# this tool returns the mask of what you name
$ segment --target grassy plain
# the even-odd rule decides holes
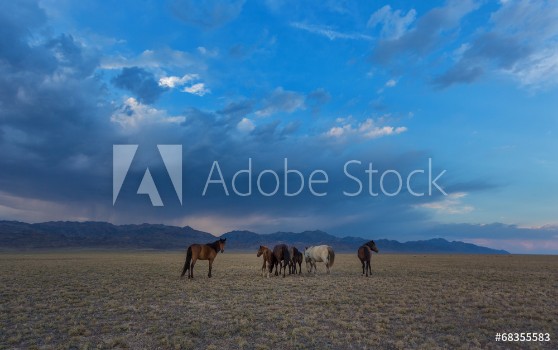
[[[305,265],[301,276],[261,278],[261,261],[254,254],[220,253],[214,263],[213,278],[207,279],[207,261],[197,263],[194,280],[178,279],[184,259],[184,253],[140,252],[63,252],[65,253],[0,254],[0,349],[61,349],[120,348],[143,349],[219,349],[376,348],[403,349],[558,348],[558,256],[373,255],[373,277],[364,278],[356,255],[337,254],[332,275],[326,275],[323,264],[318,263],[318,275],[307,275]],[[549,332],[551,342],[495,342],[496,332]]]

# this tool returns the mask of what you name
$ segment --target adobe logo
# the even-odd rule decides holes
[[[138,148],[138,144],[128,144],[124,145],[113,145],[113,206],[114,206]],[[172,183],[181,205],[182,205],[182,145],[157,145],[158,150]],[[147,167],[137,191],[137,194],[147,194],[153,206],[164,206],[150,171]]]

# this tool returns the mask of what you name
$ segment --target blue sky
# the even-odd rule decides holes
[[[120,223],[146,222],[187,225],[216,234],[237,228],[260,232],[324,230],[334,234],[405,240],[439,237],[462,240],[523,253],[558,253],[558,161],[557,156],[558,6],[551,1],[431,1],[427,2],[279,1],[25,1],[1,4],[0,23],[0,219],[36,222],[51,220],[99,220]],[[273,169],[280,174],[284,159],[307,176],[317,168],[329,173],[328,196],[317,198],[305,191],[300,197],[226,196],[214,186],[206,197],[201,194],[213,161],[218,161],[229,184],[234,173],[247,167],[248,158],[253,158],[254,170]],[[354,183],[343,176],[343,163],[353,159],[363,162],[359,175],[365,181],[364,166],[370,161],[380,170],[394,169],[403,174],[427,167],[431,157],[436,173],[446,170],[439,182],[449,195],[414,197],[405,192],[395,197],[342,196]],[[156,144],[183,144],[184,204],[180,205],[157,151]],[[139,149],[115,206],[112,202],[112,144],[140,144]],[[147,196],[135,194],[148,164],[165,206],[153,208]]]

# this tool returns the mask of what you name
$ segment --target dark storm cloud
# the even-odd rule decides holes
[[[9,1],[2,4],[2,11],[0,11],[0,52],[2,55],[2,60],[14,68],[19,67],[29,69],[33,68],[47,70],[52,69],[55,63],[53,59],[44,55],[45,48],[41,46],[31,48],[27,41],[29,34],[46,23],[46,15],[38,6],[36,1],[30,1],[24,0],[16,2]]]
[[[386,200],[374,198],[364,194],[353,199],[342,195],[343,189],[352,189],[352,183],[344,176],[343,166],[350,156],[344,153],[334,154],[324,151],[324,141],[320,138],[300,138],[291,134],[299,125],[295,122],[286,122],[268,117],[250,133],[239,132],[236,128],[251,103],[240,101],[217,111],[194,109],[184,110],[185,122],[178,128],[155,130],[143,130],[127,140],[133,143],[137,141],[141,146],[114,210],[118,214],[119,220],[136,222],[140,216],[144,221],[159,220],[174,220],[188,216],[211,217],[223,221],[254,216],[263,216],[260,223],[237,223],[243,228],[271,230],[269,225],[276,225],[277,229],[296,229],[297,221],[300,227],[332,229],[345,224],[347,234],[366,234],[371,230],[383,227],[382,231],[387,232],[388,218],[396,217],[404,225],[428,218],[425,213],[413,210],[409,205],[414,200],[408,196]],[[156,145],[158,137],[168,143],[183,143],[184,177],[184,206],[179,205],[173,192],[171,183],[156,152]],[[379,169],[394,167],[403,171],[419,166],[426,167],[425,154],[394,155],[380,149],[354,151],[349,155],[366,163],[373,160]],[[164,210],[151,207],[147,198],[135,194],[146,166],[150,168],[165,204]],[[306,186],[302,194],[296,197],[283,196],[284,158],[288,158],[289,169],[296,169],[304,174]],[[258,174],[265,169],[274,170],[282,180],[277,196],[267,197],[259,193],[256,182]],[[240,197],[233,192],[232,179],[237,171],[248,169],[248,158],[252,158],[252,197]],[[315,197],[308,191],[308,176],[315,169],[322,169],[328,173],[330,182],[324,189],[328,191],[327,197],[321,198]],[[230,195],[226,196],[221,185],[211,183],[205,197],[202,193],[214,161],[218,162]],[[267,176],[261,179],[262,188],[269,190],[276,186],[273,177]],[[238,180],[239,190],[247,190],[247,175],[242,175]],[[366,183],[365,164],[353,170]],[[291,175],[291,191],[299,179]],[[217,179],[217,173],[213,173],[213,179]],[[375,189],[379,186],[375,178]],[[337,234],[345,229],[338,228]]]
[[[461,63],[454,66],[448,70],[443,74],[435,78],[432,82],[433,86],[440,88],[445,88],[457,83],[471,83],[477,80],[481,77],[484,72],[483,68],[472,63],[459,62]]]
[[[497,69],[510,70],[520,61],[528,57],[533,53],[533,49],[526,43],[522,43],[517,38],[495,33],[485,33],[478,37],[463,54],[462,58],[452,67],[440,76],[434,79],[433,83],[436,87],[443,88],[460,83],[470,83],[480,78],[484,71],[483,67],[494,67]]]
[[[241,12],[244,4],[244,0],[211,0],[207,1],[179,0],[173,0],[170,4],[170,8],[173,14],[178,18],[188,24],[207,29],[214,29],[222,26],[236,18]]]
[[[441,34],[453,31],[458,28],[461,18],[479,6],[473,1],[468,0],[464,1],[448,1],[445,6],[433,9],[418,19],[416,27],[408,31],[397,39],[385,39],[378,42],[372,53],[372,61],[385,65],[391,64],[394,62],[408,62],[409,55],[413,59],[420,59],[425,57],[442,42],[443,38]]]
[[[166,89],[160,86],[157,80],[153,74],[140,67],[127,67],[122,69],[120,74],[112,79],[112,83],[117,87],[128,90],[136,96],[140,102],[150,104],[156,101],[158,98]]]
[[[31,1],[7,2],[0,16],[1,39],[0,44],[0,129],[4,136],[0,141],[0,168],[10,170],[0,172],[0,191],[18,196],[42,199],[74,199],[95,197],[99,183],[96,179],[95,165],[104,162],[103,145],[110,132],[102,130],[108,125],[108,118],[103,118],[103,113],[110,113],[110,108],[103,102],[104,88],[93,74],[99,60],[98,53],[83,46],[70,35],[51,37],[41,35],[46,17],[43,10]],[[33,45],[28,44],[33,37]]]
[[[253,111],[253,102],[248,100],[243,100],[241,101],[236,101],[228,103],[225,107],[217,111],[217,113],[224,116],[233,118],[237,119],[245,116]]]

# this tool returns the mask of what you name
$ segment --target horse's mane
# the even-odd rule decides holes
[[[217,241],[210,243],[205,244],[208,246],[209,246],[217,252],[219,252],[219,244],[220,240],[217,240]]]

